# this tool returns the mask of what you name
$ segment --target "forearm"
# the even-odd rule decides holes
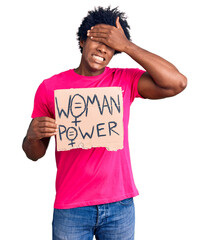
[[[22,146],[23,150],[28,158],[34,161],[36,161],[40,158],[44,156],[46,151],[46,144],[42,139],[36,140],[31,140],[26,136],[23,141],[23,142]]]
[[[126,47],[124,52],[126,53],[146,70],[152,78],[155,83],[159,86],[163,88],[168,88],[166,89],[173,88],[174,86],[178,87],[182,87],[186,84],[186,80],[185,76],[181,74],[175,66],[169,62],[159,56],[141,48],[134,44],[134,43],[130,42]]]

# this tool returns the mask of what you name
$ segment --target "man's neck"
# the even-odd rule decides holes
[[[98,71],[95,71],[91,69],[89,69],[81,65],[77,68],[73,70],[75,71],[75,72],[80,75],[87,76],[96,76],[102,74],[104,72],[105,68]]]

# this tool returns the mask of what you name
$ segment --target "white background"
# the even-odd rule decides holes
[[[54,140],[52,139],[46,156],[37,162],[33,162],[27,159],[21,148],[22,141],[31,120],[30,116],[32,111],[35,91],[42,80],[60,72],[79,66],[80,54],[76,37],[77,30],[84,16],[96,6],[119,6],[121,11],[126,11],[131,29],[132,41],[142,47],[163,57],[173,63],[188,79],[188,86],[185,91],[178,96],[162,100],[148,100],[136,99],[132,105],[129,128],[129,138],[133,171],[136,185],[141,195],[135,198],[136,216],[136,226],[135,239],[146,240],[186,240],[209,240],[209,223],[209,163],[208,142],[209,138],[208,89],[208,49],[208,13],[206,1],[179,0],[173,1],[164,0],[124,1],[101,1],[39,0],[33,1],[27,0],[8,0],[0,3],[0,42],[0,68],[1,90],[0,96],[1,122],[1,133],[0,202],[1,238],[5,240],[17,239],[26,240],[51,240],[51,227],[55,189],[56,167],[54,157]],[[109,67],[138,67],[137,63],[124,54],[113,57]]]

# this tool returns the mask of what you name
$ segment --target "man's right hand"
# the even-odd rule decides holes
[[[56,134],[57,132],[57,125],[54,119],[47,117],[37,117],[32,120],[27,132],[27,134],[23,141],[22,147],[28,158],[34,161],[35,161],[44,156],[47,149],[49,143],[50,137]]]
[[[43,138],[47,138],[57,134],[57,125],[54,119],[47,117],[36,117],[38,118],[34,118],[31,123],[27,132],[27,136],[26,136],[29,141],[34,141],[39,140]]]

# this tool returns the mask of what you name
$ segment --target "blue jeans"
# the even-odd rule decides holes
[[[67,209],[54,209],[53,222],[53,240],[93,240],[93,235],[98,240],[134,240],[135,220],[135,210],[133,198],[129,198],[124,200],[117,202],[99,205],[82,207]]]

